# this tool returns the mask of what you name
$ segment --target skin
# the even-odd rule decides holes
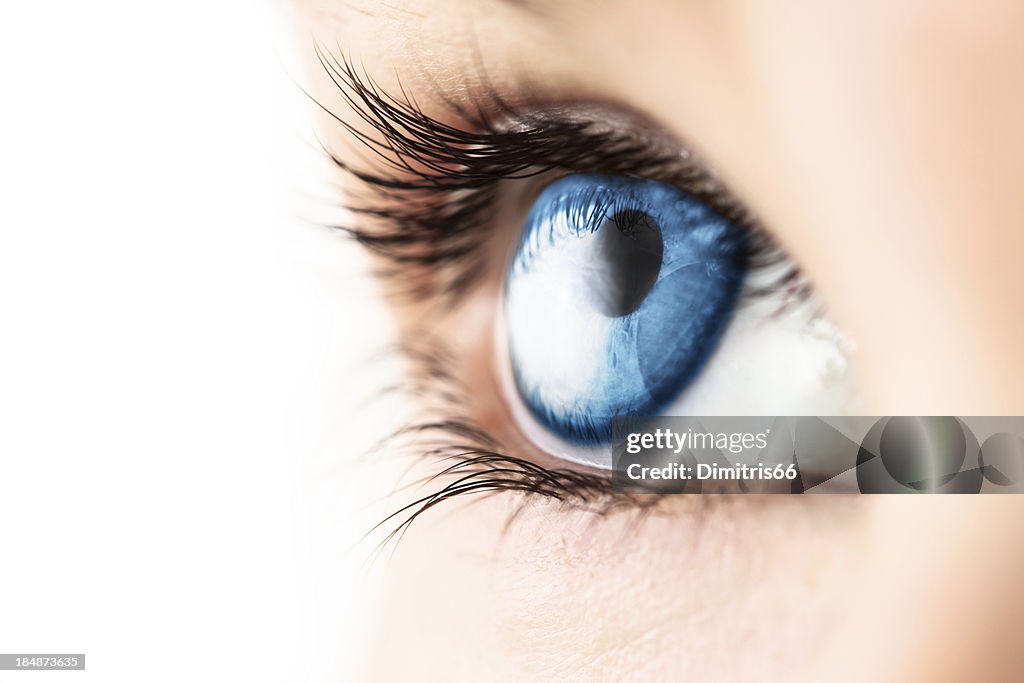
[[[1023,299],[1024,213],[1024,6],[1019,2],[682,2],[506,3],[493,0],[412,3],[306,0],[296,5],[302,47],[311,35],[329,45],[341,43],[386,87],[404,64],[403,82],[453,85],[471,79],[477,58],[497,83],[524,75],[567,100],[627,104],[697,148],[806,272],[835,320],[856,343],[855,368],[867,415],[1024,415]],[[1023,665],[1022,505],[1017,496],[724,499],[711,504],[677,500],[642,522],[630,515],[601,518],[540,503],[528,505],[502,536],[515,496],[500,496],[421,519],[389,561],[374,566],[374,593],[363,620],[370,635],[362,674],[371,679],[444,678],[611,680],[1016,680]],[[456,346],[460,372],[477,394],[476,417],[512,445],[526,449],[494,387],[490,334],[497,296],[496,279],[435,327],[462,331]],[[425,310],[394,304],[399,335],[423,329]],[[332,102],[332,92],[309,51],[311,89],[321,101]],[[366,475],[366,486],[384,491],[396,474],[383,466]],[[322,134],[331,148],[345,148],[341,133],[323,119]]]

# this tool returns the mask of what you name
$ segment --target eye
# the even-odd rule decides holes
[[[589,469],[610,470],[610,419],[621,414],[734,415],[836,415],[856,413],[858,395],[847,362],[852,346],[829,319],[802,272],[707,165],[669,132],[638,114],[599,103],[549,105],[539,93],[521,89],[508,96],[470,89],[445,99],[445,121],[433,118],[409,96],[383,94],[344,58],[317,53],[360,126],[331,115],[369,154],[327,152],[347,184],[347,221],[337,227],[374,252],[386,296],[408,312],[402,342],[413,374],[410,391],[421,403],[423,419],[396,433],[428,459],[443,458],[443,477],[454,478],[438,495],[442,499],[483,491],[509,490],[577,500],[609,495],[609,477]],[[494,334],[479,334],[478,321],[495,319]],[[588,467],[548,467],[551,458]],[[490,350],[494,374],[479,372]],[[538,181],[562,175],[534,196]],[[433,507],[439,498],[428,497],[418,511]]]
[[[736,309],[748,269],[747,230],[728,221],[706,204],[668,183],[622,176],[576,174],[557,180],[542,191],[528,214],[523,234],[505,277],[504,325],[512,382],[524,409],[546,430],[562,440],[584,447],[608,442],[614,415],[660,414],[694,381],[711,356]]]

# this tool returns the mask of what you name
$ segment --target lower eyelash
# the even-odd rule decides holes
[[[429,404],[426,411],[439,413],[442,417],[414,422],[397,430],[374,447],[373,453],[385,452],[417,462],[427,460],[439,467],[436,472],[411,483],[406,487],[433,486],[435,490],[397,508],[366,533],[386,528],[386,533],[378,545],[378,552],[398,542],[414,521],[429,510],[443,503],[478,496],[485,497],[505,492],[521,494],[523,505],[536,498],[558,501],[568,509],[585,511],[602,516],[620,510],[649,511],[663,498],[657,494],[637,494],[613,490],[610,476],[565,468],[548,468],[504,451],[500,443],[468,417],[449,417],[462,412],[466,398],[452,367],[455,358],[441,340],[426,336],[419,341],[392,349],[402,354],[412,365],[407,383],[386,388],[384,392],[401,391]],[[518,515],[514,511],[509,523]]]

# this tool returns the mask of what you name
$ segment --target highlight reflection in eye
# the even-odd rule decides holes
[[[725,330],[739,298],[747,270],[747,231],[723,218],[703,202],[667,183],[621,176],[578,174],[554,182],[541,193],[529,213],[521,242],[506,274],[505,322],[512,377],[523,404],[543,426],[561,438],[587,447],[609,441],[613,415],[656,414],[664,410],[699,374]]]

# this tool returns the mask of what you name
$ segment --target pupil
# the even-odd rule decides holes
[[[585,271],[586,283],[594,304],[598,310],[608,317],[620,317],[630,314],[639,307],[657,280],[661,265],[664,247],[661,230],[656,222],[647,214],[641,211],[633,210],[619,212],[605,220],[594,236],[596,240],[594,246],[597,267]]]

